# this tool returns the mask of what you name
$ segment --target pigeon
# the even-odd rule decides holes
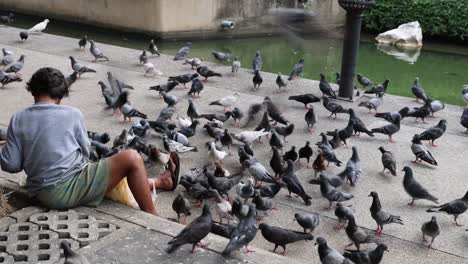
[[[274,198],[282,188],[282,184],[278,182],[273,183],[275,184],[263,184],[255,189],[258,190],[261,197],[268,198]]]
[[[295,162],[298,158],[298,152],[297,154],[295,146],[291,146],[291,149],[289,151],[285,152],[283,156],[283,160],[285,161],[292,160],[290,161]]]
[[[419,183],[414,179],[413,172],[411,168],[407,166],[406,166],[402,169],[405,173],[403,181],[403,186],[405,190],[412,198],[412,201],[407,205],[414,205],[414,201],[418,199],[423,199],[431,201],[435,203],[438,203],[438,198],[437,198],[432,195]]]
[[[60,248],[63,249],[64,259],[65,257],[64,264],[90,264],[89,260],[83,255],[75,252],[71,249],[71,245],[68,241],[62,240],[60,243]]]
[[[280,73],[279,71],[276,79],[276,83],[280,92],[281,92],[281,88],[286,88],[287,86],[286,82],[283,79],[281,75],[281,71]]]
[[[383,134],[388,135],[388,141],[391,143],[395,143],[396,141],[392,138],[393,134],[397,133],[400,129],[400,122],[399,120],[395,120],[397,121],[388,124],[384,126],[379,128],[374,128],[370,130],[374,133],[379,133]]]
[[[347,143],[346,140],[350,138],[353,134],[354,122],[350,117],[348,121],[348,123],[346,127],[340,130],[338,130],[338,134],[337,134],[341,142],[343,142],[347,147]],[[327,131],[327,135],[332,135],[335,133],[332,131],[328,132]],[[335,147],[335,148],[340,146],[339,145]]]
[[[9,14],[0,16],[0,23],[7,24],[8,24],[14,21],[14,14],[10,13]]]
[[[420,107],[415,107],[409,111],[406,115],[408,117],[414,117],[416,118],[415,121],[418,122],[418,119],[421,119],[423,123],[427,124],[427,121],[426,123],[425,118],[429,116],[431,112],[429,103],[425,103],[424,106]]]
[[[308,195],[306,193],[296,174],[294,173],[293,162],[294,161],[288,160],[287,161],[287,167],[284,171],[283,178],[282,176],[282,180],[286,185],[287,190],[288,188],[289,195],[291,198],[291,193],[297,194],[298,196],[302,198],[306,205],[309,206],[311,205],[311,200],[312,198]]]
[[[217,120],[222,122],[223,123],[227,121],[231,116],[231,112],[229,111],[226,112],[222,114],[203,114],[199,115],[199,118],[208,119],[206,120],[212,121]]]
[[[234,135],[234,138],[239,141],[245,144],[251,145],[254,141],[262,136],[269,134],[269,132],[264,131],[264,129],[259,130],[261,131],[243,131],[239,133]]]
[[[145,76],[151,76],[162,75],[163,73],[155,68],[154,64],[150,62],[147,62],[143,64],[144,77]]]
[[[321,151],[319,150],[318,154],[312,165],[312,167],[314,171],[314,177],[316,178],[318,173],[320,173],[326,170],[326,168],[325,159]]]
[[[325,178],[333,188],[338,188],[344,185],[344,178],[343,180],[340,176],[334,175],[327,175],[329,176],[325,176]],[[311,184],[318,185],[320,185],[320,178],[318,179],[312,179],[308,182]]]
[[[95,70],[82,65],[76,61],[74,57],[73,56],[69,56],[69,58],[71,61],[71,66],[73,70],[74,71],[78,73],[78,77],[85,73],[96,73],[96,71]]]
[[[7,73],[18,73],[24,67],[24,63],[25,55],[21,55],[17,62],[15,62],[4,69],[4,72]]]
[[[320,79],[319,88],[323,95],[323,97],[331,97],[335,99],[337,98],[335,91],[332,88],[330,84],[326,81],[325,76],[324,74],[320,73]]]
[[[191,74],[190,73],[188,74],[181,75],[175,76],[170,76],[168,79],[168,81],[173,82],[182,83],[186,88],[185,84],[190,82],[192,81],[199,76],[197,73]]]
[[[153,55],[161,56],[160,55],[160,54],[159,50],[154,41],[154,39],[151,39],[148,47],[148,51]]]
[[[170,241],[167,243],[171,246],[167,249],[167,253],[172,253],[176,250],[181,246],[187,244],[192,244],[192,253],[196,253],[195,248],[197,244],[202,247],[208,246],[199,242],[206,237],[210,233],[212,224],[212,217],[207,204],[205,204],[201,215],[195,219]]]
[[[223,223],[213,222],[212,226],[211,233],[221,236],[228,239],[230,238],[236,226],[232,224]]]
[[[277,227],[272,226],[262,222],[259,226],[262,236],[268,241],[274,244],[275,246],[272,252],[276,253],[278,246],[281,246],[283,249],[282,255],[286,255],[286,248],[287,244],[289,244],[304,240],[309,241],[314,239],[313,235],[309,233],[302,233],[289,230]]]
[[[247,111],[247,120],[243,126],[243,127],[247,127],[250,123],[253,119],[254,120],[258,113],[262,112],[263,111],[265,107],[265,103],[256,103],[251,105],[250,105]]]
[[[249,172],[255,180],[256,184],[260,183],[261,184],[264,182],[270,183],[274,183],[276,182],[265,167],[258,161],[256,160],[246,160],[244,161],[244,165],[249,171]]]
[[[191,47],[192,47],[192,43],[191,42],[187,42],[177,53],[174,57],[173,60],[175,61],[180,60],[184,60],[187,56],[190,51]]]
[[[340,167],[342,162],[339,160],[338,160],[333,151],[333,149],[324,133],[321,133],[322,141],[319,146],[320,150],[321,149],[323,156],[328,162],[328,163],[332,162],[336,164],[335,165],[339,167],[339,165]]]
[[[261,211],[264,212],[264,216],[259,216],[257,217],[257,221],[262,221],[265,215],[266,216],[271,210],[275,210],[277,209],[273,207],[273,203],[271,198],[262,197],[260,194],[260,190],[255,190],[253,198],[251,202],[256,206],[257,211]]]
[[[244,218],[248,215],[249,211],[249,206],[246,205],[242,203],[242,201],[240,197],[236,197],[233,202],[232,207],[232,214],[237,217],[236,218],[240,220]],[[230,238],[229,236],[228,238]]]
[[[360,249],[360,245],[363,244],[367,244],[372,243],[376,244],[378,243],[378,239],[368,234],[362,229],[358,226],[357,225],[354,216],[350,215],[349,217],[348,215],[348,224],[346,227],[346,233],[348,237],[352,242],[350,245],[354,244],[359,252]]]
[[[325,175],[321,174],[320,177],[320,190],[323,197],[326,198],[329,202],[329,206],[327,210],[331,208],[333,203],[334,202],[340,202],[347,201],[355,197],[352,194],[344,192],[339,191],[334,187],[330,184]]]
[[[338,202],[337,201],[336,206],[334,213],[338,220],[338,223],[336,227],[334,228],[337,230],[339,230],[344,227],[343,226],[342,223],[346,223],[349,218],[352,217],[353,217],[353,212],[350,205],[347,206],[340,202]]]
[[[462,133],[467,134],[468,134],[468,109],[466,106],[465,108],[460,119],[460,124],[464,127],[467,129]]]
[[[0,71],[0,82],[2,85],[2,89],[6,85],[13,82],[21,82],[23,81],[22,78],[19,77],[19,74],[16,74],[12,73],[8,74],[1,70]]]
[[[335,118],[337,117],[337,113],[347,113],[347,110],[345,109],[339,104],[333,101],[330,101],[329,98],[324,96],[322,99],[323,106],[331,113],[329,117],[335,116]]]
[[[231,115],[234,120],[235,124],[234,125],[235,127],[239,127],[240,126],[240,122],[244,115],[244,114],[240,109],[239,107],[234,107],[232,111],[231,110]]]
[[[421,141],[420,135],[416,134],[415,134],[412,140],[412,142],[411,149],[416,158],[413,162],[415,163],[419,161],[424,161],[432,165],[433,165],[437,166],[438,164],[436,160],[434,158],[431,153],[427,148]]]
[[[139,63],[142,64],[146,64],[148,61],[148,57],[146,51],[147,50],[143,50],[139,57]]]
[[[287,125],[289,122],[282,114],[279,110],[277,106],[273,102],[270,97],[269,98],[268,96],[264,98],[263,105],[266,106],[266,109],[269,116],[271,118],[275,121],[275,125],[278,123],[280,123],[284,125]]]
[[[283,162],[281,156],[277,147],[273,146],[272,145],[272,150],[273,154],[271,159],[270,162],[270,167],[271,167],[275,174],[275,178],[279,177],[283,172]]]
[[[26,31],[21,31],[19,34],[20,38],[23,42],[27,40],[29,36],[29,33]]]
[[[162,84],[150,87],[149,90],[154,90],[159,92],[159,96],[163,92],[169,93],[171,91],[178,85],[178,82],[173,81],[169,81],[169,82]]]
[[[84,35],[78,42],[79,49],[85,49],[88,41],[88,39],[87,35]]]
[[[254,89],[259,89],[261,84],[262,84],[263,80],[263,78],[261,76],[259,71],[256,71],[255,70],[253,79]]]
[[[421,101],[426,101],[428,98],[424,90],[420,84],[419,82],[419,78],[416,78],[415,81],[414,81],[411,89],[413,94],[416,98],[416,101],[423,100]]]
[[[364,107],[369,109],[369,113],[372,113],[372,110],[375,110],[376,113],[378,109],[383,103],[383,93],[378,93],[376,97],[369,100],[368,101],[360,102],[358,106],[360,107]]]
[[[349,161],[347,162],[345,170],[338,175],[340,177],[343,179],[346,179],[349,184],[353,187],[354,187],[357,181],[360,177],[362,173],[362,171],[361,164],[356,146],[352,146],[352,155]]]
[[[450,215],[454,215],[454,224],[458,226],[463,226],[457,222],[457,220],[460,214],[462,214],[468,210],[468,193],[467,191],[463,197],[444,204],[434,208],[428,209],[427,212],[444,212]]]
[[[259,71],[261,71],[262,65],[262,58],[260,54],[260,50],[259,52],[257,49],[256,54],[252,62],[252,67],[254,72]]]
[[[381,151],[382,155],[382,157],[381,158],[384,169],[383,169],[382,173],[384,173],[386,169],[394,176],[397,176],[396,169],[396,161],[394,156],[393,153],[387,150],[382,146],[378,148]]]
[[[239,57],[235,57],[234,61],[232,63],[232,69],[231,67],[232,73],[237,73],[241,67],[241,63],[238,58]]]
[[[50,21],[47,19],[45,19],[45,20],[37,24],[31,28],[27,30],[29,32],[40,33],[46,29],[48,24]]]
[[[463,100],[466,102],[464,103],[468,103],[468,85],[464,85],[462,90],[462,94]]]
[[[445,108],[445,104],[439,100],[436,100],[429,98],[424,102],[427,104],[429,104],[429,108],[430,112],[433,117],[435,116],[434,113],[443,110]]]
[[[298,63],[294,65],[293,69],[288,79],[288,81],[290,81],[298,77],[302,73],[304,65],[304,59],[301,58]]]
[[[374,86],[374,84],[371,80],[359,73],[358,72],[357,77],[358,83],[362,85],[363,88],[372,87]]]
[[[202,82],[197,78],[196,78],[192,80],[192,83],[191,88],[187,94],[193,97],[194,97],[196,93],[199,99],[200,97],[200,93],[204,88],[204,86]]]
[[[306,159],[307,161],[307,168],[309,168],[310,160],[310,159],[313,154],[313,150],[310,146],[310,142],[308,141],[306,141],[306,143],[304,147],[300,148],[298,153],[299,155],[298,160],[299,158],[299,162],[302,159]]]
[[[192,137],[194,136],[196,132],[196,128],[199,124],[199,122],[198,120],[194,120],[188,127],[185,127],[178,131],[180,133],[184,135],[188,138]]]
[[[130,132],[134,133],[137,136],[141,138],[145,137],[148,129],[150,128],[150,126],[147,120],[143,119],[140,119],[138,122],[134,123],[130,129]]]
[[[424,223],[421,228],[422,233],[422,237],[423,241],[427,242],[426,237],[427,236],[429,236],[431,239],[428,246],[429,250],[432,249],[432,245],[435,239],[440,233],[440,227],[438,223],[437,224],[437,220],[436,216],[432,216],[430,221]]]
[[[403,225],[403,222],[400,216],[393,215],[388,213],[384,211],[381,205],[379,197],[377,193],[377,192],[372,191],[369,196],[373,198],[373,201],[370,210],[372,218],[374,219],[377,225],[376,235],[381,236],[383,229],[384,225],[389,224],[395,223],[398,224]]]
[[[2,48],[3,58],[2,56],[1,64],[4,66],[6,66],[14,62],[14,53],[12,51],[5,49],[7,48]]]
[[[167,135],[163,135],[163,145],[166,151],[171,152],[183,153],[192,151],[193,152],[197,152],[197,147],[191,146],[189,144],[185,145],[174,140],[168,138]]]
[[[304,117],[305,123],[306,121],[307,129],[308,133],[312,134],[313,128],[314,126],[317,121],[316,115],[315,114],[314,109],[311,105],[310,107],[306,113]]]
[[[254,195],[255,190],[254,187],[254,180],[250,178],[244,183],[245,182],[241,181],[238,183],[236,191],[239,196],[240,197],[244,199],[246,204],[248,199],[253,197]]]
[[[404,116],[405,118],[406,116],[410,110],[408,107],[405,107],[401,109],[401,110],[393,112],[375,113],[375,117],[384,119],[389,122],[394,123],[394,122],[403,120]]]
[[[185,222],[188,215],[189,217],[191,214],[190,209],[191,211],[191,203],[187,199],[183,197],[182,193],[179,193],[175,199],[173,201],[172,205],[172,209],[176,212],[177,216],[177,220],[180,221],[180,216],[182,213],[185,217],[183,222]]]
[[[342,145],[342,141],[339,135],[338,131],[340,130],[336,129],[333,131],[329,131],[328,130],[327,135],[332,136],[332,139],[329,140],[329,142],[333,149],[336,149]],[[317,143],[318,146],[321,143]]]
[[[209,105],[214,105],[223,106],[225,112],[227,109],[231,110],[233,105],[235,105],[237,102],[240,96],[240,94],[236,92],[232,95],[227,96],[215,101],[209,103]]]
[[[107,109],[108,109],[112,108],[114,111],[114,113],[116,113],[128,102],[128,98],[129,94],[128,91],[123,91],[125,92],[120,93],[115,99],[109,98],[109,100],[113,100],[108,105]],[[108,101],[107,100],[106,98],[106,104]],[[103,95],[105,95],[104,93]]]
[[[309,104],[317,102],[320,102],[320,98],[312,94],[303,94],[301,95],[289,96],[288,100],[293,100],[304,104],[304,108],[307,109],[309,108]]]
[[[222,74],[211,70],[206,66],[201,66],[197,67],[197,73],[204,77],[205,77],[205,81],[208,80],[209,77],[222,77]]]
[[[211,148],[208,153],[208,161],[212,162],[213,163],[222,163],[227,153],[223,151],[218,151],[215,146],[215,142],[211,142],[210,147],[211,145]]]
[[[124,123],[128,117],[129,121],[131,121],[132,116],[133,117],[136,117],[144,119],[147,119],[147,115],[139,111],[130,104],[129,103],[125,103],[120,109],[120,110],[124,117]]]
[[[287,142],[286,139],[286,137],[292,134],[294,130],[295,126],[292,122],[291,124],[290,124],[286,126],[277,126],[273,129],[280,135],[283,136],[284,141]]]
[[[77,81],[79,76],[78,77],[78,73],[74,71],[74,72],[69,75],[66,77],[65,78],[67,83],[69,87],[70,90],[72,86],[76,81]]]
[[[233,215],[232,214],[232,206],[230,202],[222,198],[218,191],[216,190],[210,190],[210,191],[213,195],[216,205],[216,210],[220,219],[221,224],[223,219],[227,219],[229,224],[229,221],[234,221],[235,219]]]
[[[308,232],[311,233],[319,226],[320,222],[320,215],[315,213],[295,213],[293,222],[296,221],[303,229],[305,234],[306,232],[307,234],[307,230],[311,230]]]
[[[334,249],[328,246],[326,239],[325,239],[321,237],[317,237],[315,245],[318,245],[318,252],[320,260],[322,264],[350,264],[350,262],[337,251]]]
[[[114,75],[110,72],[107,72],[108,77],[108,81],[115,94],[117,94],[117,95],[123,92],[125,88],[126,89],[129,89],[134,90],[134,87],[125,83],[122,81],[113,76]]]
[[[384,244],[378,244],[378,245],[375,249],[366,251],[352,250],[346,250],[343,254],[343,256],[347,258],[356,264],[378,264],[382,261],[383,255],[385,251],[389,251],[387,246]]]
[[[95,40],[89,40],[90,44],[90,53],[93,55],[94,59],[95,57],[94,62],[96,62],[100,59],[102,59],[106,61],[109,61],[109,58],[105,56],[104,55],[104,54],[96,45],[94,41]]]
[[[275,132],[275,140],[270,140],[270,147],[271,146],[276,145],[274,146],[278,146],[278,144],[281,144],[282,146],[282,139],[281,141],[280,139],[281,143],[277,142],[277,139],[279,136],[276,132],[276,131],[271,129],[272,127],[269,120],[268,113],[265,111],[263,114],[262,120],[260,122],[256,127],[254,130],[257,131],[259,131],[263,129],[265,131],[271,131],[272,133]],[[273,143],[273,145],[271,144],[272,142],[276,142],[277,143]]]
[[[389,81],[388,79],[381,84],[376,85],[378,86],[372,86],[371,89],[364,92],[366,94],[376,94],[377,97],[380,94],[385,94],[388,87]]]
[[[256,212],[255,205],[250,204],[248,213],[245,217],[241,218],[239,223],[233,232],[230,238],[230,241],[222,252],[222,256],[230,256],[232,252],[238,250],[243,247],[246,247],[246,253],[252,252],[254,251],[247,248],[249,244],[255,237],[258,230],[256,226]]]
[[[355,113],[354,109],[350,108],[349,107],[348,111],[350,118],[353,122],[353,129],[355,134],[360,135],[361,132],[366,134],[372,137],[374,137],[373,133],[367,128],[363,122]]]
[[[447,121],[445,119],[441,119],[437,125],[432,127],[420,134],[419,135],[420,140],[422,141],[426,140],[430,141],[432,146],[437,147],[434,143],[435,140],[439,138],[445,133],[447,125]]]
[[[231,55],[232,54],[219,51],[212,51],[212,55],[213,55],[215,59],[223,63],[225,62],[229,62],[231,59]]]
[[[103,144],[105,144],[109,142],[110,141],[110,137],[108,133],[102,133],[87,131],[87,134],[91,141],[92,140],[97,141]]]
[[[191,69],[193,69],[201,65],[202,61],[202,59],[198,58],[193,58],[191,59],[186,59],[184,63],[183,63],[184,65],[188,64],[191,65]]]

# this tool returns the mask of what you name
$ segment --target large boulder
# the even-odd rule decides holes
[[[376,39],[379,43],[390,44],[402,47],[422,47],[422,31],[419,22],[415,21],[415,22],[406,23],[399,26],[398,28],[387,31],[378,35]]]

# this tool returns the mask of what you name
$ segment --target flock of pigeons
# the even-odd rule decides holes
[[[175,62],[181,60],[197,72],[169,77],[167,82],[148,88],[158,92],[167,106],[162,109],[156,120],[148,120],[147,115],[136,109],[128,100],[129,92],[135,88],[118,79],[111,72],[107,73],[108,80],[99,82],[107,108],[123,116],[124,120],[139,119],[114,139],[112,146],[107,145],[112,140],[108,133],[88,132],[92,148],[91,160],[109,157],[125,149],[134,149],[147,156],[149,160],[165,165],[169,155],[152,144],[146,145],[143,140],[151,129],[161,136],[164,149],[168,152],[195,152],[199,150],[189,142],[197,133],[197,127],[205,120],[203,127],[211,139],[206,143],[208,163],[201,168],[195,168],[180,176],[179,183],[186,189],[186,193],[202,207],[202,213],[169,242],[169,254],[184,244],[191,244],[194,253],[196,246],[205,246],[201,241],[211,232],[230,239],[222,255],[226,256],[244,247],[250,252],[248,246],[260,230],[263,237],[274,245],[273,253],[280,246],[286,255],[286,245],[303,240],[313,240],[312,232],[320,225],[320,215],[313,213],[296,213],[294,219],[305,232],[298,232],[263,223],[256,225],[274,209],[273,199],[282,188],[302,199],[306,205],[311,205],[311,198],[304,189],[301,181],[294,171],[294,163],[305,158],[309,169],[314,152],[310,142],[306,141],[298,151],[293,145],[288,151],[284,150],[288,137],[296,131],[294,123],[286,119],[273,100],[266,96],[263,101],[250,105],[246,113],[236,106],[240,95],[235,93],[214,101],[210,105],[223,107],[223,113],[200,114],[194,101],[203,90],[205,81],[213,77],[222,77],[221,73],[216,72],[205,66],[200,58],[188,58],[192,43],[184,45],[174,57]],[[339,221],[337,230],[343,228],[357,250],[347,250],[342,254],[328,245],[325,238],[319,236],[316,241],[321,262],[326,264],[345,263],[380,263],[387,246],[381,243],[379,239],[386,224],[403,224],[402,218],[385,210],[382,206],[377,192],[370,192],[373,201],[369,211],[377,226],[376,234],[370,234],[358,226],[352,208],[344,203],[354,198],[353,194],[340,190],[343,185],[355,186],[362,174],[358,148],[353,145],[351,158],[346,162],[344,170],[337,175],[326,175],[325,172],[331,163],[339,167],[342,163],[334,153],[354,135],[364,133],[372,138],[377,134],[387,135],[390,142],[394,142],[392,136],[400,130],[401,119],[411,117],[425,121],[426,117],[444,109],[444,104],[427,96],[417,77],[411,89],[417,101],[423,101],[423,106],[383,113],[377,111],[383,102],[389,84],[388,80],[376,86],[370,79],[358,73],[357,81],[365,90],[364,94],[375,94],[357,106],[376,111],[374,116],[385,120],[389,123],[381,127],[369,129],[352,108],[347,109],[340,105],[334,90],[322,73],[319,85],[322,97],[310,93],[292,96],[288,100],[303,103],[305,110],[304,119],[311,134],[317,119],[312,104],[322,102],[324,108],[330,112],[330,118],[339,114],[349,114],[349,120],[346,127],[320,134],[322,140],[316,143],[319,151],[312,163],[315,177],[308,183],[318,185],[323,198],[329,201],[329,210],[335,203],[335,214]],[[447,120],[441,119],[438,124],[413,137],[411,149],[415,156],[415,162],[425,162],[433,166],[439,165],[434,156],[422,141],[428,141],[432,144],[446,132]],[[24,54],[15,62],[13,52],[4,48],[1,63],[5,67],[0,72],[2,85],[21,80],[20,72],[24,64]],[[411,206],[416,200],[425,199],[438,204],[438,199],[415,179],[411,167],[404,167],[403,187],[412,199]],[[464,197],[426,210],[430,212],[444,212],[453,216],[455,224],[459,225],[457,218],[468,209],[468,191]],[[255,141],[259,141],[266,136],[273,154],[269,163],[273,174],[255,156],[252,146]],[[152,56],[161,56],[155,43],[153,39],[138,59],[143,66],[145,75],[161,74],[148,59]],[[170,92],[181,84],[185,87],[190,84],[188,106],[185,117],[181,116],[174,117],[179,99]],[[180,222],[184,223],[192,208],[192,203],[180,193],[171,204]],[[421,230],[424,238],[429,237],[429,249],[441,230],[436,217],[432,216],[429,221],[422,224]],[[70,86],[80,79],[80,75],[97,72],[70,57],[73,73],[67,77]],[[301,59],[293,68],[287,82],[279,72],[276,82],[280,91],[287,87],[288,83],[299,77],[303,70],[305,60]],[[382,167],[396,177],[397,169],[394,154],[380,146]],[[231,154],[231,148],[236,145],[241,172],[231,175],[222,161]],[[261,53],[257,51],[252,62],[254,89],[259,89],[263,81],[261,74],[262,62]],[[89,51],[96,60],[109,60],[93,41],[84,36],[78,43],[80,49],[84,49],[90,43]],[[245,128],[258,119],[258,125],[252,130],[242,130],[234,135],[224,124],[232,117],[235,127]],[[213,50],[213,57],[223,63],[230,62],[233,55]],[[26,32],[40,32],[47,27],[47,19]],[[232,62],[232,70],[234,74],[239,71],[241,64],[237,57]],[[220,222],[213,221],[208,201],[213,204]],[[468,129],[468,107],[462,115],[461,124]],[[375,249],[362,251],[360,245],[369,243],[378,244]],[[468,102],[468,85],[463,88],[464,99]],[[243,171],[248,171],[251,177],[243,180]],[[338,73],[336,83],[340,82]]]

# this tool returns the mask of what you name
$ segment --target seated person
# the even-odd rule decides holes
[[[0,163],[2,170],[12,173],[16,173],[24,170],[27,176],[27,189],[31,196],[35,196],[45,207],[52,209],[65,209],[82,205],[97,206],[101,201],[107,192],[111,191],[122,179],[126,177],[130,189],[140,208],[146,212],[158,215],[152,200],[151,191],[154,185],[157,189],[168,190],[173,190],[177,184],[174,174],[178,171],[178,162],[175,155],[168,161],[169,169],[160,176],[153,180],[148,180],[142,157],[134,150],[126,150],[105,159],[92,163],[88,161],[90,144],[87,134],[83,115],[78,109],[68,106],[60,105],[61,99],[69,94],[69,88],[65,78],[61,72],[52,68],[43,68],[34,73],[27,85],[27,89],[34,98],[34,104],[24,110],[13,115],[8,128],[6,143],[0,154]]]

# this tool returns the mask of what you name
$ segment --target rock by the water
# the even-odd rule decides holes
[[[422,47],[422,31],[419,22],[415,20],[415,22],[406,23],[399,26],[398,28],[390,30],[380,34],[375,39],[380,43],[390,44],[402,47]]]

